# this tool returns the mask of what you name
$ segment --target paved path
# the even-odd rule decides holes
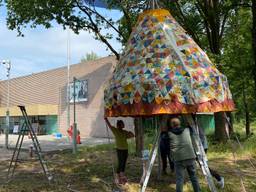
[[[6,150],[2,148],[0,148],[0,162],[3,161],[9,161],[11,159],[13,152],[12,150]]]
[[[43,152],[47,152],[58,151],[69,149],[72,149],[72,144],[69,140],[68,137],[64,136],[64,137],[60,139],[56,139],[55,137],[51,135],[46,135],[48,136],[38,136],[38,139],[39,141]],[[106,138],[82,138],[81,140],[82,144],[77,146],[80,146],[78,147],[85,146],[93,146],[102,144],[106,144],[108,143],[108,139]],[[31,139],[28,138],[28,136],[25,136],[22,148],[24,150],[28,150],[32,143]],[[14,148],[18,137],[17,135],[9,135],[9,146],[10,148]],[[4,147],[5,139],[5,135],[1,134],[3,135],[0,135],[0,148],[2,148]],[[110,141],[113,142],[113,140]]]

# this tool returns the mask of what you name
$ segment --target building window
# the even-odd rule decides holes
[[[78,102],[84,102],[88,101],[88,80],[78,80],[75,85],[75,96],[76,94],[75,101]],[[68,86],[70,86],[70,103],[73,103],[74,101],[74,84],[72,83]]]

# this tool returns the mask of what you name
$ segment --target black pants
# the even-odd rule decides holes
[[[213,177],[218,181],[222,180],[221,179],[221,176],[214,170],[209,167],[210,172]],[[205,153],[207,154],[207,149],[205,149]]]
[[[171,170],[174,171],[174,164],[170,156],[170,147],[169,140],[165,139],[161,139],[160,144],[160,151],[162,162],[162,170],[165,171],[166,171],[167,165],[167,161],[169,161],[169,165]]]
[[[128,150],[123,150],[117,149],[117,154],[118,162],[117,173],[124,172],[125,172],[126,163],[128,156]]]
[[[167,165],[167,161],[169,161],[169,164],[171,171],[174,171],[174,164],[170,157],[170,154],[165,152],[166,151],[161,151],[162,166],[162,170],[165,171],[166,171]]]
[[[210,168],[209,168],[211,175],[218,181],[222,180],[221,179],[221,176],[214,170]]]

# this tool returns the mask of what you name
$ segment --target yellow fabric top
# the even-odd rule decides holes
[[[118,149],[122,150],[126,150],[128,149],[128,145],[127,140],[129,137],[129,132],[125,130],[120,129],[113,127],[111,127],[111,130],[115,137],[116,147]]]
[[[142,13],[139,15],[138,22],[140,22],[144,17],[150,15],[148,16],[152,16],[156,17],[159,21],[163,21],[164,19],[164,17],[169,16],[171,16],[170,12],[168,10],[164,9],[156,9],[152,10],[146,10]]]

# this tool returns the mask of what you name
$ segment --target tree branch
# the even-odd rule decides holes
[[[79,4],[79,8],[82,7],[83,7],[82,11],[84,12],[85,8],[86,9],[93,13],[99,17],[107,23],[107,25],[108,25],[112,28],[124,39],[125,39],[125,38],[121,32],[120,30],[119,30],[109,21],[95,10],[93,10],[87,6],[83,5],[84,6],[80,5]],[[76,0],[77,4],[78,4],[78,3]]]
[[[181,16],[180,18],[183,20],[184,26],[182,26],[186,28],[188,32],[193,38],[197,43],[200,47],[201,43],[199,39],[199,38],[195,32],[194,34],[194,31],[189,27],[188,26],[187,24],[186,26],[186,20],[187,20],[185,15],[183,14],[180,3],[177,1],[175,1],[175,3]]]
[[[118,53],[102,34],[101,35],[100,30],[96,24],[93,20],[91,15],[86,8],[80,5],[79,2],[76,1],[76,3],[79,9],[80,9],[86,14],[89,19],[91,24],[93,25],[89,27],[96,35],[97,36],[98,36],[101,41],[106,44],[109,49],[113,52],[117,59],[118,60],[120,59],[120,55]]]
[[[224,33],[225,27],[228,17],[229,11],[226,11],[228,12],[224,15],[224,18],[223,18],[221,27],[219,37],[220,40],[222,38]]]
[[[131,19],[128,12],[122,7],[124,6],[121,6],[121,8],[124,14],[125,20],[126,18],[129,33],[133,32],[132,31],[132,24]]]

